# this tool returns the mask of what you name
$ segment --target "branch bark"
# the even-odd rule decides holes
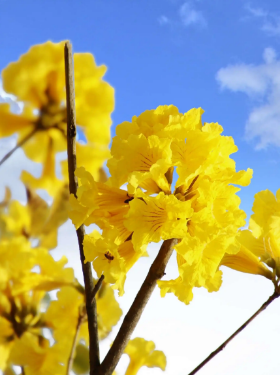
[[[279,294],[276,290],[273,295],[271,295],[268,299],[251,317],[242,325],[224,342],[214,351],[202,362],[191,372],[190,371],[189,375],[193,375],[195,374],[203,367],[213,358],[226,347],[227,344],[232,340],[242,331],[263,311],[277,298],[279,297]]]
[[[72,47],[70,42],[66,42],[64,51],[65,61],[66,100],[67,104],[67,141],[68,163],[69,185],[70,194],[74,194],[75,198],[77,195],[78,182],[75,175],[76,165],[76,126],[75,103],[74,78],[74,71],[73,62]],[[92,300],[92,294],[94,287],[91,267],[91,263],[84,263],[85,258],[83,248],[83,243],[85,232],[83,224],[76,232],[77,232],[80,254],[85,286],[86,307],[88,319],[90,367],[90,375],[95,375],[100,365],[99,353],[98,330],[97,322],[96,301],[94,297]]]
[[[81,326],[84,320],[85,314],[83,315],[80,310],[77,322],[75,334],[73,340],[71,349],[67,365],[67,370],[66,374],[69,375],[71,374],[71,372],[73,364],[75,352],[76,347],[79,333]]]
[[[104,280],[104,276],[103,273],[97,282],[93,290],[92,294],[92,298],[93,300],[100,289],[103,281]]]
[[[177,244],[177,239],[171,239],[163,242],[159,252],[150,269],[133,303],[125,317],[113,344],[99,368],[98,375],[111,375],[115,368],[135,328],[150,297],[157,284],[157,280],[161,279],[165,273],[166,266],[172,254],[174,246]]]
[[[17,149],[21,147],[36,133],[38,129],[35,126],[34,129],[23,138],[22,139],[22,140],[17,143],[15,147],[10,150],[0,161],[0,167]]]

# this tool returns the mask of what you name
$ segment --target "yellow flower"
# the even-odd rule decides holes
[[[178,108],[172,105],[163,105],[165,106],[160,106],[154,110],[148,110],[142,113],[139,117],[134,116],[131,123],[126,121],[118,125],[116,129],[116,136],[113,140],[112,149],[115,157],[116,148],[119,148],[119,142],[122,140],[127,140],[131,134],[137,135],[142,134],[146,137],[153,135],[155,135],[161,138],[181,139],[185,139],[190,131],[196,129],[202,128],[201,117],[204,111],[200,108],[196,109],[196,108],[190,110],[184,114],[179,113]],[[121,155],[121,148],[118,153]]]
[[[238,150],[232,138],[221,135],[223,129],[218,123],[205,123],[203,127],[189,133],[187,139],[172,143],[173,160],[174,164],[178,166],[177,171],[179,178],[176,184],[177,187],[184,184],[189,185],[192,179],[199,175],[201,177],[205,175],[213,181],[224,181],[228,183],[233,183],[245,186],[249,184],[252,176],[252,170],[248,168],[248,171],[235,172],[235,162],[228,156]]]
[[[128,229],[133,232],[132,241],[135,249],[141,249],[142,246],[151,242],[158,242],[163,239],[164,240],[172,238],[183,238],[187,233],[187,223],[192,215],[193,211],[189,202],[182,202],[178,200],[172,195],[166,195],[162,192],[155,197],[146,196],[139,188],[134,199],[130,203],[130,207],[125,224]]]
[[[119,159],[113,158],[108,161],[108,165],[112,178],[113,185],[119,187],[128,181],[134,191],[139,186],[143,187],[147,192],[148,194],[157,193],[162,190],[166,193],[170,193],[170,184],[165,175],[172,164],[171,159],[172,155],[170,147],[171,139],[166,138],[162,139],[154,135],[147,138],[142,134],[137,136],[132,134],[127,140],[122,141],[121,147],[122,151],[122,155]]]
[[[74,271],[71,267],[64,268],[68,261],[65,255],[59,261],[55,261],[48,251],[42,248],[36,248],[35,259],[35,264],[40,267],[40,272],[29,272],[27,276],[22,277],[21,281],[21,285],[15,286],[13,292],[15,294],[21,293],[25,291],[32,290],[36,290],[49,291],[67,285],[75,285]]]
[[[142,338],[135,338],[132,340],[130,340],[124,352],[126,354],[130,357],[130,362],[126,371],[125,375],[136,375],[142,366],[146,366],[150,368],[158,367],[164,371],[166,367],[166,358],[165,354],[161,351],[155,349],[155,345],[153,341],[147,341]]]
[[[7,284],[5,290],[1,290],[0,307],[0,369],[4,370],[15,354],[18,351],[17,346],[18,341],[28,332],[38,340],[41,334],[41,329],[44,325],[40,311],[40,304],[45,294],[44,292],[33,292],[23,293],[15,297],[13,295],[13,289],[12,285]]]
[[[124,216],[129,211],[129,201],[134,198],[125,191],[111,186],[110,187],[109,180],[107,183],[95,182],[93,176],[83,168],[78,168],[76,174],[80,180],[80,185],[77,194],[77,200],[74,196],[70,196],[70,209],[69,216],[76,228],[80,227],[82,223],[89,225],[93,223],[97,224],[101,229],[114,228],[118,231],[116,241],[119,245],[130,237],[131,233],[123,224]]]
[[[114,242],[117,235],[116,231],[112,230],[108,232],[106,237],[102,237],[100,233],[95,230],[90,235],[86,235],[84,241],[84,246],[85,262],[93,262],[93,267],[96,272],[98,277],[104,274],[106,281],[114,285],[114,287],[118,288],[121,296],[124,292],[123,287],[125,281],[126,275],[124,260],[120,255],[118,250],[120,246]]]
[[[34,161],[43,163],[43,172],[41,178],[37,179],[25,171],[22,176],[24,182],[35,188],[46,188],[50,194],[54,194],[61,183],[55,176],[55,153],[66,150],[66,119],[65,96],[64,49],[64,42],[57,43],[47,42],[43,44],[34,46],[16,62],[12,63],[2,71],[3,86],[5,91],[16,96],[18,100],[24,104],[23,112],[18,115],[10,113],[8,104],[0,104],[0,136],[5,137],[18,132],[18,143],[27,138],[23,145],[23,149],[28,157]],[[111,120],[110,115],[114,106],[114,93],[112,87],[101,79],[107,70],[105,66],[97,67],[92,55],[88,53],[74,53],[76,105],[76,115],[79,131],[83,132],[88,142],[86,146],[79,145],[79,150],[90,147],[94,148],[100,157],[91,166],[92,172],[96,173],[108,155],[107,149],[110,141],[110,130]],[[81,162],[84,161],[84,151],[81,151]],[[78,153],[78,164],[80,162]]]
[[[39,338],[27,332],[21,338],[16,340],[14,345],[13,350],[10,355],[9,361],[16,365],[24,367],[25,370],[28,375],[50,375],[52,374],[61,375],[65,374],[65,366],[61,364],[63,349],[62,345],[58,344],[50,345],[49,341],[41,336],[41,344]]]
[[[117,324],[122,314],[122,311],[118,303],[115,298],[113,289],[107,284],[109,283],[103,282],[100,291],[96,294],[97,311],[98,331],[99,339],[101,340],[107,337],[111,331],[113,326]]]
[[[61,288],[57,295],[57,300],[53,300],[44,316],[45,321],[47,326],[53,330],[53,335],[56,341],[65,345],[65,359],[67,359],[69,355],[78,320],[79,314],[85,306],[84,296],[75,289],[67,286]],[[101,289],[96,295],[97,307],[98,334],[100,340],[105,339],[111,331],[114,325],[116,325],[122,315],[122,311],[114,296],[114,293],[112,289],[107,283],[103,283]],[[84,340],[88,346],[88,328],[86,319],[86,315],[80,329],[77,342]]]
[[[14,282],[20,283],[21,279],[26,275],[30,273],[31,269],[35,266],[36,262],[35,255],[35,251],[31,247],[30,243],[26,238],[21,236],[22,237],[16,237],[9,239],[3,239],[0,243],[0,290],[5,289],[8,283]]]
[[[244,246],[241,246],[241,250],[236,254],[225,254],[220,264],[222,267],[222,265],[244,273],[256,274],[261,275],[269,279],[272,279],[273,275],[271,271],[266,267],[254,253],[249,250]]]
[[[221,263],[221,264],[239,271],[248,273],[261,275],[276,282],[280,275],[280,232],[279,228],[280,222],[280,188],[275,195],[268,190],[261,191],[255,195],[255,200],[252,209],[254,213],[251,217],[249,223],[249,230],[244,230],[240,232],[238,239],[240,246],[240,251],[235,255],[231,255],[226,254]]]
[[[141,247],[139,251],[135,251],[131,240],[129,240],[119,244],[117,230],[108,229],[103,231],[102,236],[97,230],[93,231],[90,235],[86,235],[84,241],[84,246],[85,262],[92,262],[94,268],[99,278],[103,273],[106,281],[113,284],[113,288],[119,290],[119,295],[123,295],[124,291],[124,284],[127,273],[130,269],[141,256],[147,256],[145,245]]]
[[[6,206],[0,214],[0,225],[2,228],[2,237],[8,238],[12,236],[24,236],[27,238],[39,240],[39,245],[51,249],[57,247],[57,235],[58,227],[64,223],[68,218],[68,201],[69,197],[68,186],[66,183],[58,190],[51,207],[38,195],[31,189],[27,189],[27,205],[23,205],[17,201],[6,202]]]
[[[219,290],[222,282],[222,272],[218,270],[220,262],[226,250],[232,249],[232,251],[237,251],[232,241],[225,236],[218,237],[208,242],[203,242],[195,237],[187,236],[176,246],[179,275],[177,279],[168,281],[162,280],[157,281],[160,288],[162,297],[171,292],[175,294],[178,298],[180,300],[186,304],[190,303],[193,297],[193,287],[204,287],[210,292]]]

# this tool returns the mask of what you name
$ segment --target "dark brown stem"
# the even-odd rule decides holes
[[[21,375],[25,375],[24,367],[22,365],[21,368]]]
[[[275,299],[279,297],[279,295],[276,290],[273,295],[271,295],[265,303],[242,325],[224,342],[214,351],[202,362],[191,372],[190,371],[189,375],[193,375],[195,374],[203,367],[213,358],[221,351],[225,348],[228,343],[235,337],[252,322],[255,318],[271,304]]]
[[[73,62],[72,47],[70,42],[65,42],[65,69],[66,91],[67,113],[67,141],[68,163],[69,185],[70,194],[74,194],[75,198],[77,195],[78,182],[75,175],[76,165],[76,126],[75,103],[74,78],[74,71]],[[96,305],[96,300],[92,298],[92,292],[94,288],[91,266],[91,263],[84,263],[85,258],[83,248],[83,243],[85,232],[83,224],[77,231],[80,254],[85,286],[86,310],[87,308],[88,323],[89,337],[90,375],[95,375],[100,365],[97,318]]]
[[[79,314],[75,332],[70,353],[68,360],[67,366],[67,370],[66,374],[69,375],[71,374],[71,372],[73,364],[75,352],[75,350],[77,343],[79,332],[82,324],[84,320],[84,316],[80,313]]]
[[[17,143],[15,147],[8,152],[0,161],[0,167],[16,150],[24,145],[38,130],[36,127],[35,128]]]
[[[93,290],[92,295],[92,299],[94,299],[97,293],[101,287],[102,283],[104,279],[104,276],[103,273],[97,282]]]
[[[117,364],[135,328],[150,297],[157,284],[157,280],[161,279],[165,273],[165,268],[172,254],[174,246],[177,244],[177,239],[171,239],[163,242],[159,252],[150,269],[133,303],[125,317],[118,333],[111,347],[104,360],[100,366],[98,374],[101,375],[111,375]]]

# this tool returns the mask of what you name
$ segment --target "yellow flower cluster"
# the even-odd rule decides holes
[[[27,189],[27,205],[23,205],[16,201],[11,201],[7,191],[6,198],[0,205],[0,354],[0,370],[6,371],[14,365],[24,366],[28,375],[65,374],[66,367],[81,308],[85,312],[85,304],[83,288],[74,277],[74,272],[72,268],[65,268],[68,259],[64,256],[56,262],[49,251],[57,246],[57,228],[66,221],[68,216],[68,191],[64,186],[55,197],[51,207],[31,189]],[[104,284],[97,297],[98,331],[100,339],[105,338],[119,319],[122,312],[114,296],[113,290],[108,284]],[[88,344],[88,330],[85,316],[79,334],[79,340],[83,340]],[[48,292],[59,288],[56,299],[45,305],[48,298]],[[50,329],[55,342],[54,346],[45,336],[43,329]]]
[[[269,190],[265,190],[256,194],[254,203],[252,209],[254,213],[251,217],[249,223],[249,228],[239,232],[238,240],[240,244],[240,251],[234,255],[226,254],[220,263],[235,270],[247,273],[261,275],[273,281],[275,286],[279,286],[280,270],[280,190],[277,191],[276,196]]]
[[[55,165],[55,154],[66,150],[66,105],[64,59],[64,42],[57,43],[47,42],[43,44],[34,46],[16,62],[9,64],[2,72],[3,87],[6,92],[15,96],[23,108],[20,114],[11,113],[8,103],[0,103],[0,137],[5,137],[18,133],[18,144],[21,144],[28,158],[43,164],[43,169],[41,177],[37,179],[28,172],[23,171],[21,178],[23,182],[33,188],[44,188],[53,196],[62,183],[56,176]],[[102,79],[106,71],[105,65],[97,67],[93,56],[89,53],[74,53],[75,75],[76,109],[76,118],[80,133],[86,139],[87,144],[77,143],[77,164],[84,165],[97,179],[99,175],[99,170],[109,155],[108,147],[110,140],[111,113],[114,107],[114,89]],[[63,174],[67,176],[67,164],[63,162]]]
[[[139,257],[147,255],[146,248],[149,243],[174,238],[180,240],[176,247],[179,276],[174,280],[163,280],[158,282],[162,296],[169,292],[173,293],[182,301],[188,304],[191,300],[193,287],[206,287],[210,292],[218,290],[221,284],[221,272],[218,268],[225,253],[237,253],[240,247],[236,238],[237,230],[245,224],[245,213],[239,209],[240,199],[236,194],[240,189],[234,185],[247,186],[252,176],[252,170],[235,172],[235,163],[229,156],[238,150],[232,138],[220,135],[224,129],[217,123],[202,123],[201,118],[203,112],[201,108],[193,109],[182,115],[175,106],[170,105],[147,111],[138,116],[133,117],[131,122],[124,122],[116,127],[116,136],[112,141],[111,157],[107,163],[111,176],[106,183],[96,182],[92,175],[83,168],[76,170],[80,185],[77,198],[70,197],[71,206],[70,217],[76,226],[95,224],[102,230],[102,234],[96,231],[86,237],[84,242],[86,261],[91,261],[99,278],[103,272],[106,280],[123,295],[126,274]]]
[[[56,173],[56,153],[66,150],[66,119],[64,58],[63,53],[64,43],[47,43],[33,47],[16,62],[10,64],[2,73],[3,86],[6,92],[14,95],[22,110],[20,114],[12,113],[8,103],[0,103],[0,137],[5,137],[18,133],[17,147],[22,147],[28,157],[34,161],[42,163],[42,175],[38,179],[23,170],[21,178],[26,185],[27,201],[26,205],[11,199],[10,189],[6,189],[5,199],[0,203],[0,372],[6,375],[15,375],[15,366],[20,366],[25,375],[69,374],[73,371],[78,374],[89,373],[89,338],[84,289],[74,276],[74,269],[66,267],[67,259],[64,255],[60,260],[55,260],[50,251],[57,247],[58,228],[68,219],[69,199],[66,162],[62,161],[62,173],[65,180],[58,180]],[[95,180],[103,181],[107,178],[101,166],[109,156],[110,128],[111,122],[110,115],[114,106],[114,89],[102,79],[106,70],[105,66],[96,66],[93,56],[88,53],[74,54],[76,102],[76,115],[78,126],[78,134],[82,142],[77,143],[77,162],[91,172]],[[102,213],[115,207],[116,216],[110,220],[122,230],[122,216],[126,213],[127,204],[120,203],[128,199],[127,192],[122,192],[117,188],[113,190],[115,195],[111,196],[112,187],[99,183],[84,185],[85,195],[80,191],[84,203],[89,205],[88,216],[95,215],[94,209],[100,208],[100,224],[103,220]],[[92,258],[92,246],[111,260],[113,254],[121,260],[121,270],[130,268],[141,255],[133,250],[132,241],[124,242],[130,230],[108,232],[105,243],[97,231],[93,237],[87,238],[88,258],[98,263],[101,259]],[[109,283],[124,282],[119,280],[120,271],[112,261],[110,272],[113,276],[105,281],[96,295],[98,334],[100,340],[105,339],[120,319],[122,312]],[[129,342],[126,351],[131,360],[126,375],[136,374],[142,366],[165,368],[166,360],[163,353],[155,350],[153,342],[138,338]],[[47,204],[33,189],[45,188],[53,198],[52,205]],[[109,201],[106,207],[100,204],[104,196]],[[102,199],[94,203],[95,194],[102,195]],[[93,198],[86,192],[92,188]],[[77,220],[84,220],[84,211]],[[113,242],[119,236],[119,246]],[[54,300],[53,290],[58,290]]]

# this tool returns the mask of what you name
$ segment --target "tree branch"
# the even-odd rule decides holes
[[[85,312],[79,311],[79,314],[77,322],[75,334],[73,340],[71,349],[70,354],[68,359],[66,375],[70,375],[71,373],[72,368],[74,359],[76,344],[77,346],[77,342],[80,329],[85,317]]]
[[[174,246],[177,244],[177,239],[171,239],[163,242],[159,252],[150,269],[133,303],[125,317],[118,333],[110,349],[100,367],[98,373],[100,375],[111,375],[117,364],[136,326],[139,321],[143,311],[154,289],[157,284],[157,280],[161,279],[165,273],[165,268],[172,254]]]
[[[0,167],[17,149],[21,147],[36,133],[38,129],[35,126],[34,129],[23,138],[22,139],[22,140],[17,143],[15,147],[10,150],[0,161]]]
[[[102,283],[104,279],[104,276],[103,273],[97,282],[92,292],[92,299],[94,299],[97,293],[101,287]]]
[[[65,42],[65,70],[66,90],[67,112],[67,140],[68,162],[69,186],[70,194],[73,194],[76,198],[78,183],[75,173],[76,167],[76,125],[75,104],[74,75],[72,47],[70,42]],[[85,286],[86,307],[88,319],[90,367],[90,375],[95,375],[100,364],[99,353],[98,330],[97,321],[96,302],[95,298],[92,300],[93,280],[91,267],[91,263],[84,263],[85,258],[83,248],[83,243],[85,232],[83,224],[77,231],[80,254]]]
[[[213,358],[221,351],[225,348],[228,343],[235,337],[252,322],[255,318],[271,304],[275,299],[279,297],[279,294],[276,290],[273,295],[271,295],[268,299],[251,317],[242,325],[224,342],[214,351],[202,362],[191,372],[190,371],[189,375],[193,375],[195,374],[203,367]]]

